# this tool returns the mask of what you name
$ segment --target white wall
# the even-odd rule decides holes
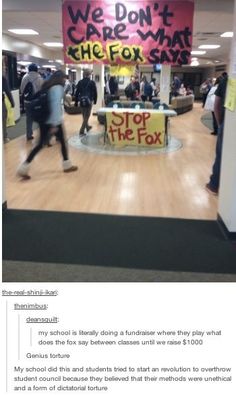
[[[169,104],[169,98],[171,79],[170,81],[171,75],[171,66],[169,65],[162,65],[161,71],[160,82],[160,98],[161,102],[168,104]]]
[[[93,113],[96,113],[97,110],[103,106],[104,92],[104,65],[102,64],[94,64],[93,69],[93,77],[96,84],[98,96],[96,105],[93,106]]]
[[[16,122],[19,118],[20,120],[20,104],[19,89],[15,89],[17,90],[13,90],[11,91],[14,101],[15,105],[13,111],[14,109],[14,119]]]
[[[222,159],[219,204],[218,212],[227,228],[231,232],[236,232],[236,125],[236,108],[233,112],[226,109],[224,136]],[[235,1],[234,24],[234,36],[232,40],[231,55],[229,77],[236,79],[236,0]]]

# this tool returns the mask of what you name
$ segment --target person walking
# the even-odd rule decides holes
[[[225,109],[224,107],[226,92],[228,78],[226,75],[220,82],[215,92],[214,112],[218,126],[218,131],[216,147],[216,151],[215,160],[213,165],[212,172],[209,182],[206,184],[206,188],[209,193],[216,195],[218,194],[220,179],[221,160],[222,154],[223,137],[224,125]]]
[[[152,100],[153,88],[151,84],[151,83],[148,82],[146,76],[144,76],[141,81],[140,86],[140,92],[142,101],[145,102],[147,99],[147,101],[151,101]]]
[[[109,83],[108,81],[109,86],[109,90],[111,95],[118,95],[118,81],[116,77],[115,76],[111,76],[109,79]]]
[[[63,108],[62,106],[64,94],[64,86],[66,78],[66,74],[60,70],[52,74],[49,80],[45,81],[42,87],[42,90],[48,91],[49,116],[45,122],[39,123],[39,132],[40,130],[39,140],[36,146],[32,150],[25,161],[20,165],[17,171],[17,175],[25,179],[30,179],[29,173],[30,165],[32,161],[39,151],[48,143],[49,137],[51,134],[55,134],[57,139],[61,145],[61,151],[63,159],[62,167],[64,172],[70,172],[78,170],[78,167],[73,165],[69,159],[68,154],[68,150],[67,145],[65,139],[63,123]]]
[[[81,111],[83,119],[83,120],[79,133],[80,137],[85,135],[85,129],[88,133],[91,128],[93,127],[88,124],[89,118],[91,114],[93,104],[96,104],[97,100],[97,90],[95,82],[91,79],[92,70],[88,69],[84,69],[83,74],[83,79],[80,80],[77,85],[75,95],[75,105],[77,106],[79,101],[80,103]],[[83,103],[86,105],[82,105],[82,101],[83,99]]]
[[[137,98],[138,93],[137,88],[136,81],[134,76],[131,76],[130,81],[130,83],[126,86],[125,90],[125,94],[128,100],[136,100]],[[140,87],[139,88],[140,90]]]
[[[66,95],[68,94],[72,96],[72,83],[70,79],[69,75],[66,75],[66,81],[64,87],[64,94]]]
[[[152,97],[156,97],[158,92],[157,91],[156,78],[152,78],[150,84],[152,88]]]
[[[52,69],[50,68],[46,68],[46,71],[44,75],[44,80],[46,80],[50,79],[50,78],[53,73],[52,74]]]
[[[147,84],[147,80],[146,76],[143,76],[140,83],[140,94],[141,100],[145,102],[147,98],[145,94],[144,93],[144,89],[146,82]]]
[[[41,88],[43,83],[43,79],[42,78],[38,72],[38,67],[35,63],[31,63],[28,68],[28,73],[23,76],[20,87],[20,92],[23,96],[24,106],[26,114],[26,135],[27,141],[34,139],[33,135],[33,131],[32,129],[33,125],[33,121],[30,110],[30,103],[33,98],[33,97]]]
[[[7,129],[7,119],[8,113],[7,108],[5,102],[5,95],[7,96],[10,102],[12,108],[14,108],[15,105],[14,100],[9,87],[8,82],[5,76],[2,76],[2,123],[3,137],[4,143],[8,143],[10,140],[8,136]]]
[[[204,108],[207,96],[212,86],[212,80],[209,78],[203,82],[200,86],[200,92],[202,95],[202,107]]]
[[[222,78],[223,77],[218,77],[215,81],[214,85],[212,87],[208,93],[207,97],[205,102],[204,109],[208,111],[211,111],[212,115],[213,127],[213,132],[210,133],[213,135],[217,135],[218,131],[218,125],[214,112],[215,94],[215,92]]]

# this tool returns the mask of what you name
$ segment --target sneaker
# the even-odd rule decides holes
[[[24,173],[19,170],[17,172],[17,176],[19,177],[23,180],[27,180],[31,179],[31,176],[28,174]]]
[[[29,175],[22,175],[18,174],[19,178],[20,176],[22,180],[27,180],[31,179],[31,176]]]
[[[206,186],[205,186],[208,192],[214,195],[218,195],[218,189],[214,187],[209,183],[207,183]]]
[[[88,125],[87,128],[87,132],[89,132],[89,130],[93,129],[91,128],[93,127]]]
[[[29,136],[31,137],[27,137],[27,141],[29,141],[35,138],[33,137],[35,136]]]
[[[76,166],[72,165],[72,166],[66,169],[64,169],[64,172],[69,173],[70,172],[77,171],[78,170],[78,166]]]
[[[26,162],[24,162],[18,167],[17,172],[17,176],[18,176],[25,180],[29,180],[31,178],[28,173],[30,168],[30,164]]]
[[[6,137],[5,139],[4,137],[4,142],[5,144],[9,142],[10,142],[10,138]]]

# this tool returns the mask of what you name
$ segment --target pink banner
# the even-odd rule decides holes
[[[91,63],[128,64],[165,64],[180,65],[189,63],[192,44],[192,37],[194,5],[192,1],[159,1],[149,0],[103,1],[99,0],[91,1],[72,1],[66,0],[63,4],[63,23],[64,57],[66,63]]]

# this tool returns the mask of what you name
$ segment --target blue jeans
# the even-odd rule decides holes
[[[25,102],[26,121],[26,135],[27,139],[31,138],[33,134],[33,130],[32,129],[33,125],[33,121],[30,110],[29,111],[29,107],[30,103]]]
[[[223,137],[224,125],[224,121],[219,127],[218,131],[216,147],[216,152],[215,161],[213,165],[212,171],[212,175],[210,177],[210,184],[213,188],[217,189],[219,188],[220,176],[221,161],[222,153]]]

